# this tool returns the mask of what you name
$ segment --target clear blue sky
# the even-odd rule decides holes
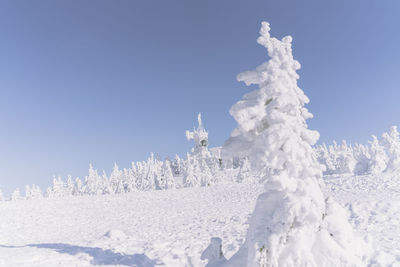
[[[280,38],[288,34],[294,37],[294,56],[302,63],[300,85],[311,100],[308,107],[315,116],[309,123],[310,128],[320,131],[322,142],[345,139],[365,143],[371,134],[380,134],[392,125],[400,125],[400,1],[337,0],[333,1],[263,0],[238,1],[226,0],[174,0],[164,1],[144,0],[92,1],[72,0],[56,1],[2,0],[0,6],[0,184],[3,192],[32,183],[39,184],[43,189],[50,184],[53,174],[62,175],[85,176],[90,162],[97,168],[110,171],[115,161],[122,167],[128,167],[131,161],[145,160],[152,151],[163,157],[185,154],[192,146],[185,138],[184,131],[195,126],[197,113],[202,111],[205,127],[210,131],[210,145],[215,146],[222,145],[236,124],[228,113],[229,107],[251,89],[235,80],[239,72],[251,69],[267,60],[266,50],[256,43],[260,22],[264,20],[271,22],[272,34]]]

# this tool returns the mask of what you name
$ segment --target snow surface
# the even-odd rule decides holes
[[[244,241],[248,226],[248,219],[253,211],[256,199],[263,189],[259,184],[245,183],[228,183],[206,187],[159,191],[138,192],[113,195],[80,196],[59,198],[49,198],[0,202],[0,266],[155,266],[206,266],[207,260],[201,260],[202,253],[209,247],[211,238],[221,238],[223,255],[228,259],[236,252]],[[355,231],[375,241],[376,251],[382,252],[375,259],[377,266],[400,266],[400,172],[396,171],[375,176],[325,176],[326,185],[325,193],[333,197],[346,208]]]

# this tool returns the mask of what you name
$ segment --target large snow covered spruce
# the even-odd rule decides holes
[[[289,35],[280,40],[271,37],[269,23],[263,22],[257,42],[267,48],[270,60],[251,71],[247,71],[238,75],[238,81],[244,81],[247,85],[256,84],[260,88],[247,94],[231,108],[230,113],[238,123],[231,136],[224,145],[223,154],[227,157],[237,156],[249,158],[254,168],[258,169],[264,181],[264,191],[258,198],[255,209],[250,220],[250,224],[244,245],[225,265],[231,266],[365,266],[366,257],[362,256],[368,249],[364,242],[356,237],[347,219],[345,211],[333,199],[325,199],[319,185],[323,168],[316,159],[312,146],[319,137],[319,132],[308,130],[306,120],[312,116],[304,106],[309,100],[302,90],[297,85],[299,62],[293,59],[291,45],[292,39]]]

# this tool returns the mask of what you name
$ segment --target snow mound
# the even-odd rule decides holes
[[[208,264],[206,266],[208,267],[217,266],[222,263],[223,263],[227,260],[226,259],[223,254],[222,249],[222,242],[221,238],[212,237],[209,246],[205,249],[201,256],[201,260],[208,260]]]
[[[115,229],[113,230],[109,230],[104,236],[111,239],[118,240],[123,240],[127,238],[126,234],[123,231]]]

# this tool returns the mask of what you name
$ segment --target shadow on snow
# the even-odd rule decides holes
[[[81,253],[85,253],[93,257],[91,264],[96,265],[120,265],[142,267],[152,267],[159,264],[156,261],[149,258],[144,254],[137,254],[129,255],[118,253],[108,249],[105,250],[100,248],[83,247],[59,243],[50,243],[48,244],[30,244],[23,246],[10,246],[0,245],[0,247],[7,248],[12,248],[33,247],[40,248],[51,249],[59,253],[63,253],[67,254],[74,255]]]

